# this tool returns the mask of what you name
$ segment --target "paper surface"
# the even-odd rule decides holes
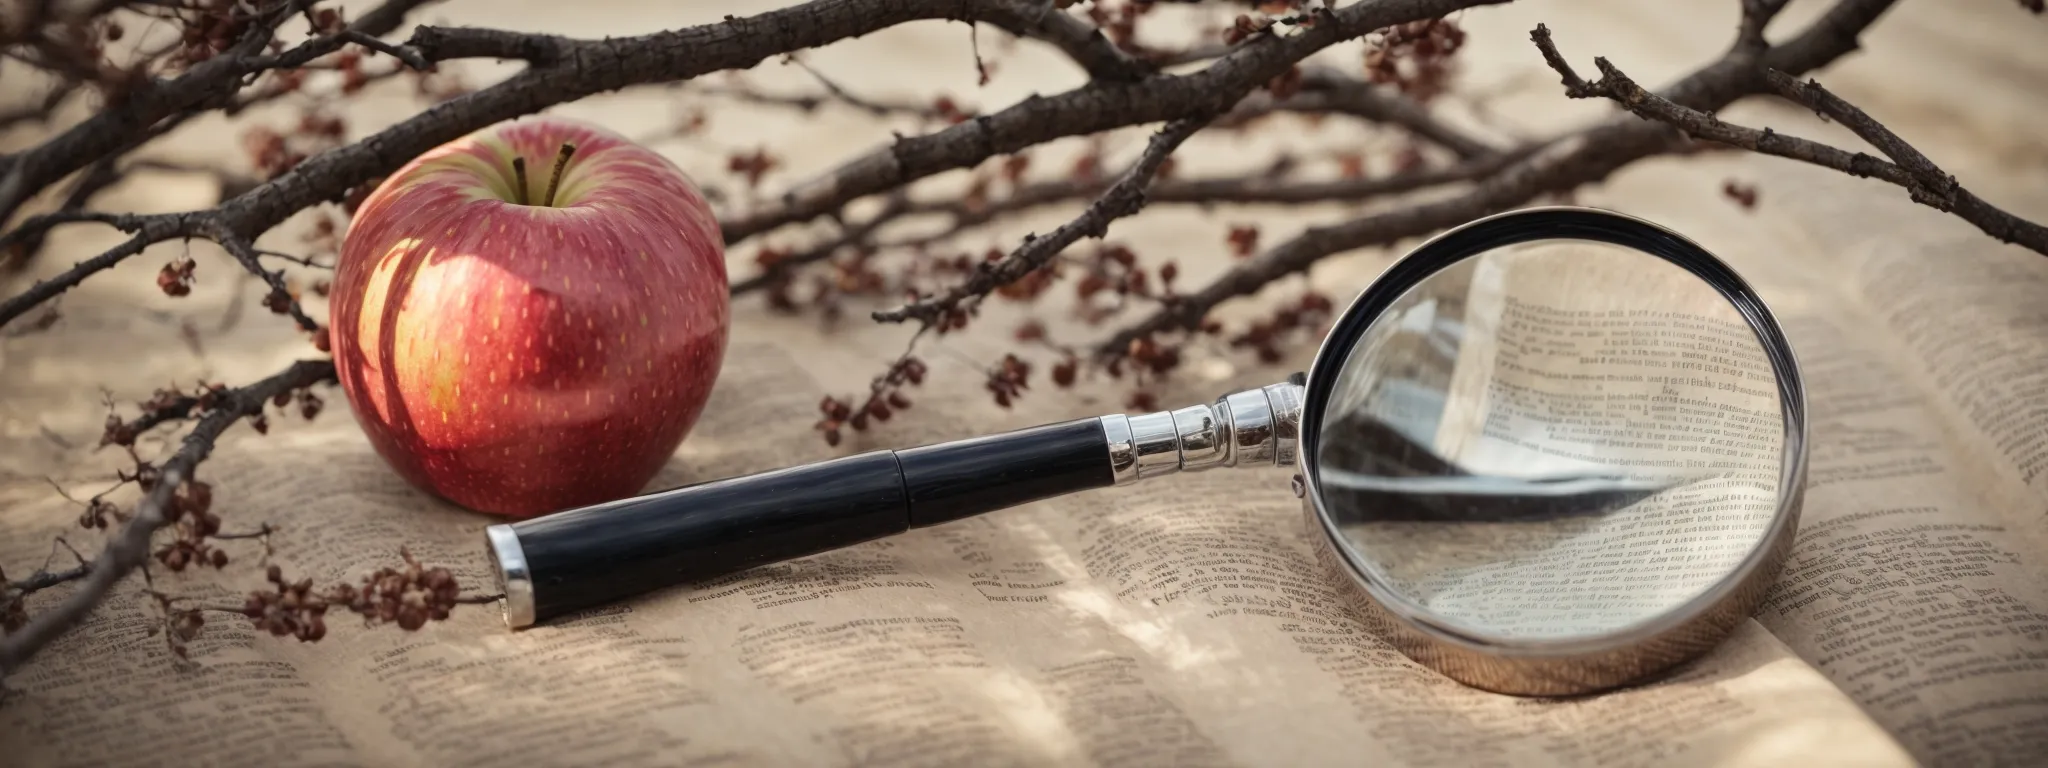
[[[1405,660],[1337,606],[1341,582],[1318,569],[1287,472],[1220,471],[1065,497],[633,600],[526,632],[507,632],[492,607],[467,606],[413,634],[336,619],[318,644],[256,635],[233,616],[213,616],[183,665],[167,652],[139,578],[14,677],[0,706],[0,751],[11,765],[1011,765],[2019,765],[2048,751],[2048,415],[2037,408],[2048,355],[2040,324],[2048,265],[1879,184],[1766,158],[1716,156],[1647,162],[1578,197],[1674,227],[1735,264],[1785,322],[1806,371],[1813,445],[1805,516],[1787,573],[1762,610],[1719,650],[1660,685],[1575,701],[1531,700],[1472,691]],[[125,457],[91,449],[105,415],[100,386],[127,404],[172,381],[255,379],[313,351],[283,323],[254,306],[222,332],[231,294],[256,292],[213,247],[192,243],[202,277],[190,298],[156,294],[151,274],[186,245],[168,242],[66,297],[58,328],[0,342],[0,561],[15,578],[44,561],[56,536],[95,546],[50,480],[81,497],[104,487]],[[733,350],[706,415],[654,488],[1122,409],[1122,389],[1095,381],[1064,393],[1038,377],[1016,410],[990,405],[977,370],[1005,352],[1016,308],[992,305],[983,329],[931,348],[934,373],[907,416],[830,449],[810,430],[820,395],[856,393],[901,349],[908,330],[845,322],[832,334],[746,301],[737,306]],[[230,528],[276,525],[274,561],[317,581],[347,580],[396,561],[398,547],[454,569],[468,591],[490,590],[480,529],[491,520],[440,505],[405,485],[369,449],[337,391],[315,422],[275,418],[266,437],[239,426],[201,469]],[[2038,221],[2048,216],[2039,86],[2048,68],[2026,16],[1905,4],[1823,81],[1913,140],[1979,194]],[[1539,132],[1604,112],[1563,98],[1524,40],[1536,21],[1550,24],[1574,58],[1607,55],[1647,83],[1718,54],[1735,19],[1731,1],[1635,9],[1585,2],[1466,13],[1474,37],[1474,80],[1512,92],[1496,108]],[[975,92],[964,28],[934,23],[835,46],[814,60],[879,93]],[[715,178],[726,149],[773,142],[795,168],[782,184],[887,140],[887,131],[852,115],[764,113],[719,124],[713,141],[665,145],[692,172]],[[433,7],[421,19],[598,36],[712,21],[759,8],[468,2]],[[1260,220],[1268,237],[1345,214],[1341,207],[1220,214],[1163,207],[1113,231],[1148,254],[1177,254],[1188,286],[1228,266],[1222,222]],[[1160,395],[1165,408],[1279,380],[1308,362],[1304,348],[1280,365],[1198,364]],[[228,571],[162,576],[156,588],[227,603],[261,584],[260,545],[235,541]],[[991,105],[1073,84],[1071,69],[1025,42],[983,96]],[[667,121],[670,95],[655,90],[595,98],[563,109],[637,134]],[[168,210],[210,203],[204,184],[169,182],[107,194],[108,209]],[[1374,251],[1335,259],[1313,281],[1344,303],[1391,255]],[[52,240],[51,270],[108,246],[115,235],[77,227]],[[173,138],[194,157],[233,157],[212,127]],[[1764,204],[1744,212],[1718,194],[1726,177],[1758,184]],[[992,244],[1057,225],[1074,207],[988,232]],[[395,95],[364,108],[362,132],[417,108]],[[1729,117],[1794,123],[1795,111],[1738,108]],[[731,254],[736,276],[751,274],[752,244]],[[1222,314],[1243,319],[1263,306],[1245,301]],[[801,91],[801,72],[771,74]],[[169,450],[161,432],[143,450]]]

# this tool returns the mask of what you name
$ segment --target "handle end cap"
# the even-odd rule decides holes
[[[503,593],[502,604],[506,624],[513,629],[521,629],[535,624],[535,606],[533,585],[530,570],[517,534],[509,524],[495,524],[485,529],[496,577]]]

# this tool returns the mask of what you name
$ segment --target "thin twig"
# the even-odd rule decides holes
[[[310,205],[343,198],[351,189],[391,171],[400,163],[479,128],[551,105],[636,84],[686,79],[714,71],[752,66],[767,56],[823,45],[914,20],[975,14],[992,24],[1031,19],[1026,26],[1040,30],[1035,3],[995,2],[963,7],[952,0],[817,0],[803,5],[708,25],[626,39],[582,40],[467,28],[420,27],[407,45],[429,61],[527,53],[549,62],[454,99],[357,142],[315,155],[284,173],[209,210],[159,216],[181,222],[188,235],[197,221],[230,233],[261,233]],[[854,199],[900,187],[918,179],[1057,138],[1222,111],[1312,53],[1379,28],[1506,0],[1365,0],[1337,11],[1321,11],[1321,21],[1289,37],[1263,36],[1243,44],[1201,72],[1180,76],[1155,76],[1140,82],[1095,82],[1056,96],[1031,98],[1010,108],[872,152],[834,172],[823,186],[785,193],[772,205],[745,218],[721,223],[728,246],[772,228],[825,215]],[[65,290],[87,275],[111,266],[174,234],[150,235],[94,258],[89,271],[70,273],[0,305],[0,325]],[[1071,22],[1082,23],[1060,14],[1049,14],[1044,28]],[[320,38],[278,56],[312,47]]]
[[[802,69],[822,86],[830,96],[846,104],[868,112],[878,117],[886,117],[894,114],[907,113],[925,117],[936,116],[937,112],[929,107],[881,102],[855,94],[821,72],[800,57],[793,54],[786,60]]]
[[[432,65],[416,50],[395,45],[359,31],[351,29],[338,33],[344,40],[394,57],[413,69],[421,71],[429,69]]]
[[[53,539],[50,552],[41,568],[29,577],[16,581],[0,583],[0,587],[12,592],[11,598],[17,598],[84,577],[91,567],[90,562],[61,536]],[[70,553],[76,563],[73,567],[59,571],[51,571],[50,566],[60,548]],[[50,483],[68,500],[82,504],[67,493],[51,479]]]
[[[128,258],[140,253],[152,244],[180,236],[188,236],[195,233],[200,222],[198,218],[184,214],[159,214],[142,217],[131,238],[101,254],[76,264],[69,270],[36,282],[20,294],[0,302],[0,326],[4,326],[42,303],[71,289],[93,274],[113,267]]]
[[[224,226],[216,226],[211,230],[217,242],[247,270],[265,281],[271,291],[265,305],[276,309],[283,308],[283,314],[287,314],[304,330],[311,332],[320,330],[320,324],[305,313],[287,283],[283,270],[269,270],[264,267],[258,253],[248,239],[238,232]]]
[[[212,533],[207,538],[219,540],[260,539],[272,535],[277,530],[267,523],[263,523],[257,530],[237,533]]]
[[[859,224],[843,228],[838,236],[800,251],[781,256],[764,268],[761,273],[733,284],[728,292],[733,296],[739,296],[769,287],[802,266],[830,258],[844,248],[856,246],[868,241],[876,230],[912,211],[913,207],[906,194],[899,192],[888,197],[883,208]]]
[[[151,535],[166,524],[164,509],[172,494],[190,478],[196,466],[210,454],[218,438],[243,417],[260,413],[267,402],[279,394],[335,380],[335,368],[330,360],[301,360],[280,373],[250,385],[221,393],[221,404],[207,414],[184,439],[180,448],[162,466],[157,482],[136,506],[130,519],[106,544],[77,588],[58,605],[31,618],[24,626],[0,639],[0,679],[15,670],[84,617],[118,583],[149,557]]]
[[[334,265],[316,261],[312,258],[263,249],[256,249],[255,252],[260,256],[285,260],[311,268],[327,270],[335,269]]]
[[[1765,50],[1769,45],[1763,33],[1770,21],[1788,4],[1789,0],[1741,0],[1742,13],[1735,45],[1737,53],[1752,54]]]
[[[194,108],[240,88],[247,78],[265,71],[297,67],[337,51],[363,34],[355,30],[316,37],[276,55],[259,55],[273,38],[277,27],[297,13],[302,2],[287,2],[254,22],[249,30],[226,51],[197,65],[175,78],[141,87],[121,103],[79,123],[35,147],[7,157],[7,178],[0,186],[0,221],[8,220],[30,191],[37,190],[120,148],[148,130],[164,116]]]
[[[1538,25],[1531,38],[1566,82],[1567,92],[1575,98],[1600,97],[1611,99],[1642,118],[1668,124],[1693,137],[1838,170],[1856,177],[1879,179],[1907,189],[1912,200],[1941,211],[1953,213],[1995,239],[2048,255],[2048,228],[1993,206],[1959,185],[1954,178],[1873,118],[1810,80],[1803,83],[1777,70],[1761,70],[1761,79],[1779,95],[1839,122],[1898,162],[1890,162],[1862,152],[1852,152],[1766,128],[1760,130],[1727,123],[1703,111],[1682,106],[1644,90],[1603,56],[1594,60],[1603,77],[1587,83],[1564,65],[1545,26]]]
[[[1207,125],[1211,117],[1201,116],[1176,120],[1155,134],[1140,157],[1124,175],[1078,217],[1043,237],[1030,237],[1006,258],[994,263],[983,262],[969,279],[938,297],[928,297],[892,310],[874,311],[870,316],[878,322],[903,322],[914,318],[928,326],[969,299],[984,296],[1041,268],[1065,248],[1084,237],[1102,238],[1113,221],[1137,213],[1145,203],[1145,190],[1162,164],[1183,142]]]
[[[971,166],[991,157],[1066,136],[1093,134],[1127,126],[1166,121],[1225,110],[1311,54],[1335,44],[1393,24],[1433,17],[1499,0],[1366,0],[1335,11],[1323,11],[1315,24],[1287,37],[1265,35],[1244,43],[1205,69],[1185,75],[1158,75],[1137,83],[1094,83],[1058,96],[1031,98],[1004,110],[924,136],[903,138],[861,156],[826,174],[820,182],[787,192],[762,209],[723,223],[723,235],[729,245],[783,225],[805,222],[841,208],[847,201],[886,191],[944,171]]]
[[[1098,360],[1114,360],[1127,354],[1132,341],[1164,332],[1196,328],[1214,307],[1235,297],[1250,296],[1277,279],[1306,269],[1328,256],[1360,248],[1394,243],[1508,209],[1544,193],[1569,190],[1602,178],[1635,161],[1676,149],[1681,135],[1669,126],[1628,115],[1541,144],[1552,151],[1534,153],[1493,173],[1462,195],[1382,212],[1330,226],[1314,227],[1229,270],[1203,288],[1183,296],[1112,335],[1094,348]],[[1748,66],[1759,66],[1796,74],[1818,68],[1855,49],[1860,34],[1897,0],[1840,0],[1796,37],[1747,58],[1723,57],[1681,78],[1659,94],[1662,99],[1700,111],[1714,111],[1766,87]],[[1575,79],[1567,74],[1564,84],[1569,92]]]
[[[77,566],[57,571],[41,570],[24,579],[12,582],[5,585],[17,596],[27,595],[62,584],[82,579],[92,570],[89,562],[81,561]]]
[[[810,113],[827,103],[836,101],[879,117],[899,115],[927,119],[938,117],[938,112],[929,105],[906,102],[887,101],[870,97],[859,97],[848,94],[843,96],[829,93],[823,95],[771,93],[750,87],[706,84],[692,86],[692,92],[723,97],[760,105],[786,107]]]
[[[881,210],[827,242],[779,258],[759,274],[734,284],[730,294],[737,296],[760,290],[802,266],[826,259],[845,248],[868,242],[879,252],[915,249],[951,239],[971,229],[1031,209],[1092,198],[1108,188],[1105,182],[1061,179],[1023,184],[1002,198],[975,204],[944,198],[908,202],[894,194]],[[1457,165],[1375,177],[1349,179],[1294,181],[1259,174],[1181,179],[1155,179],[1145,191],[1145,206],[1176,205],[1333,203],[1356,203],[1430,188],[1483,179],[1539,148],[1533,144]],[[932,232],[873,243],[873,233],[888,223],[925,215],[947,216],[946,225]]]
[[[1274,112],[1347,115],[1402,128],[1418,137],[1449,150],[1462,159],[1475,159],[1493,154],[1496,150],[1490,143],[1443,122],[1421,104],[1395,90],[1358,79],[1326,67],[1304,66],[1301,90],[1285,99],[1275,99],[1264,91],[1251,94],[1231,112],[1215,121],[1218,128],[1234,127]]]

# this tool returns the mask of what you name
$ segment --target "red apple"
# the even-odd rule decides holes
[[[722,365],[730,323],[722,231],[701,192],[679,168],[655,152],[599,127],[549,116],[502,122],[424,153],[391,175],[362,202],[346,234],[330,295],[330,342],[343,390],[376,452],[408,482],[462,507],[499,516],[523,517],[630,496],[641,491],[695,425]]]

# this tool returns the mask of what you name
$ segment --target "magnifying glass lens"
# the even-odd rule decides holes
[[[1788,437],[1775,369],[1748,318],[1718,289],[1681,265],[1628,247],[1592,240],[1548,239],[1484,250],[1435,272],[1409,288],[1358,333],[1337,371],[1311,450],[1317,490],[1343,556],[1387,607],[1426,623],[1487,641],[1568,643],[1652,624],[1709,595],[1755,557],[1778,516]]]

